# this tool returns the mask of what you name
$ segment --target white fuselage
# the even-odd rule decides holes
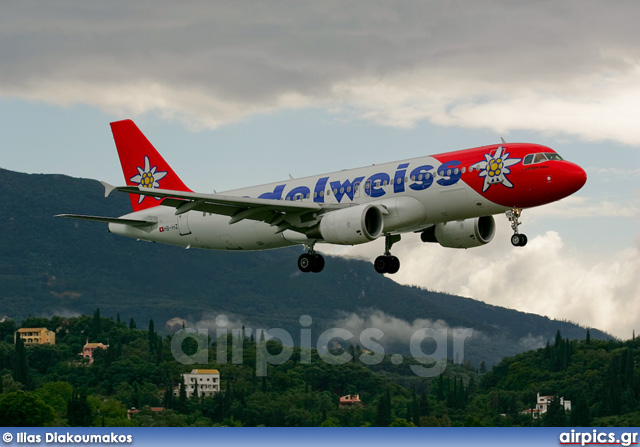
[[[388,212],[384,217],[384,234],[392,234],[417,231],[436,223],[490,215],[504,212],[510,208],[490,201],[470,187],[460,177],[471,169],[471,165],[463,162],[441,162],[430,156],[418,158],[273,183],[224,192],[228,196],[292,200],[330,205],[335,204],[357,204],[376,203],[382,205]],[[145,240],[200,248],[226,250],[258,250],[283,247],[311,242],[304,234],[290,230],[279,232],[277,227],[264,222],[247,219],[231,224],[230,217],[193,210],[177,216],[174,207],[157,206],[123,216],[123,218],[157,221],[157,224],[142,229],[116,223],[109,223],[109,229],[112,233]],[[155,200],[150,196],[144,200]]]

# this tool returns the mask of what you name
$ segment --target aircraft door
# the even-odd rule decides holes
[[[363,187],[362,182],[358,182],[354,184],[353,195],[354,199],[360,197],[360,191],[362,188]]]
[[[185,212],[187,213],[179,214],[178,217],[178,226],[180,235],[183,236],[191,234],[191,231],[189,227],[188,218],[189,212]]]

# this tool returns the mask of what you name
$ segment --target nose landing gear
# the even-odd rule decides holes
[[[519,247],[523,247],[527,244],[528,240],[527,235],[519,233],[518,229],[521,222],[519,221],[522,211],[522,209],[515,208],[507,211],[505,213],[511,224],[511,228],[513,229],[514,233],[511,237],[511,242],[513,246]]]

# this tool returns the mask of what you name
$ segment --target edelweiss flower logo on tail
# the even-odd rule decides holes
[[[147,155],[144,158],[144,169],[137,166],[138,174],[130,178],[129,180],[145,188],[159,188],[160,186],[158,182],[167,175],[167,171],[157,171],[157,166],[150,167],[150,161]],[[140,194],[138,203],[142,202],[146,196]]]
[[[485,154],[485,160],[475,164],[470,168],[481,170],[478,175],[484,178],[483,192],[485,192],[491,185],[500,183],[507,187],[512,188],[513,185],[506,176],[511,173],[509,167],[521,162],[521,158],[515,158],[509,159],[509,153],[503,154],[504,149],[501,145],[496,151],[493,157],[489,154]]]

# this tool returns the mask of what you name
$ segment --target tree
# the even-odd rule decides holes
[[[586,399],[581,394],[573,406],[570,415],[570,425],[573,426],[587,427],[591,426],[591,420],[589,408]]]
[[[442,374],[441,373],[438,377],[437,383],[436,394],[436,400],[440,402],[444,400],[444,378]]]
[[[153,319],[149,320],[148,333],[149,351],[153,353],[154,352],[156,347],[157,335],[155,332]]]
[[[163,351],[162,353],[163,343],[162,336],[158,335],[157,334],[156,349],[156,365],[159,365],[163,360]]]
[[[4,341],[8,343],[13,342],[13,338],[17,328],[15,321],[12,319],[6,319],[0,322],[0,341]]]
[[[27,355],[23,340],[18,333],[16,337],[15,351],[14,374],[14,380],[20,382],[26,386],[28,382],[28,366]]]
[[[67,420],[70,426],[79,426],[83,427],[90,426],[93,420],[92,411],[87,399],[87,394],[84,390],[80,393],[74,389],[72,396],[67,405]]]
[[[34,427],[43,426],[53,421],[55,416],[54,409],[50,406],[42,401],[42,399],[33,393],[22,391],[16,391],[0,395],[0,425],[4,426],[25,427]]]
[[[415,386],[412,391],[412,400],[410,408],[411,412],[407,414],[407,419],[411,421],[415,426],[419,426],[419,422],[421,414],[420,409],[420,404],[418,400],[416,395]]]
[[[393,422],[389,425],[392,427],[413,427],[417,426],[414,423],[410,422],[403,418],[397,418],[393,420]]]
[[[556,396],[553,396],[547,410],[544,420],[544,425],[548,427],[564,427],[567,425],[566,414],[563,406],[560,401],[560,398]]]
[[[56,382],[52,382],[46,383],[35,391],[36,395],[41,398],[44,402],[53,407],[56,412],[62,416],[66,414],[68,402],[73,394],[73,387],[68,382],[58,381]]]
[[[90,331],[89,337],[94,340],[101,334],[102,330],[102,321],[100,315],[100,310],[101,309],[97,308],[94,313]]]
[[[184,376],[181,376],[181,379],[179,387],[179,410],[182,411],[184,410],[186,406],[187,398],[186,385],[184,380]]]
[[[421,394],[420,398],[419,411],[419,415],[420,417],[424,416],[428,416],[430,414],[430,410],[428,400],[428,395],[429,395],[428,391],[426,391]],[[418,425],[419,427],[419,424],[415,424]]]
[[[387,388],[385,394],[381,396],[378,401],[377,409],[375,419],[375,426],[383,427],[387,427],[391,424],[392,420],[391,409],[391,402],[390,391],[388,387]]]
[[[27,359],[27,363],[29,367],[34,369],[42,374],[46,374],[47,370],[53,365],[57,364],[60,359],[60,356],[58,347],[51,345],[46,345],[34,344],[26,351]]]

